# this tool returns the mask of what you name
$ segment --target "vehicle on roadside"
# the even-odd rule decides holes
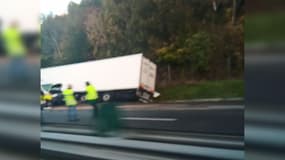
[[[41,105],[44,109],[44,107],[48,107],[53,106],[65,104],[64,103],[63,97],[61,89],[61,85],[44,84],[46,85],[41,85]]]
[[[141,54],[130,55],[100,60],[96,60],[79,63],[53,67],[43,68],[41,70],[41,84],[42,88],[52,94],[53,99],[52,101],[52,105],[59,105],[63,104],[63,100],[62,91],[66,88],[68,84],[72,84],[76,99],[81,103],[84,103],[85,99],[85,82],[88,81],[97,89],[99,96],[99,102],[108,102],[113,101],[118,102],[135,101],[150,102],[160,94],[155,92],[156,72],[157,66],[152,62]]]

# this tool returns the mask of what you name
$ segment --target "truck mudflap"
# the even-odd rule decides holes
[[[153,98],[158,98],[160,95],[160,93],[155,91],[153,94]]]

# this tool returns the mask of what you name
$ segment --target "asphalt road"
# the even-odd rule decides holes
[[[124,128],[133,129],[153,130],[168,131],[199,133],[221,134],[243,136],[244,130],[244,106],[235,104],[229,105],[231,104],[222,105],[224,104],[136,104],[134,105],[123,105],[117,107],[120,113],[120,119]],[[86,106],[80,106],[78,113],[81,121],[76,122],[67,122],[67,108],[63,107],[49,110],[44,110],[42,113],[42,121],[43,125],[60,124],[68,124],[74,126],[79,125],[77,126],[83,125],[87,126],[91,125],[92,117],[92,111],[90,107]]]

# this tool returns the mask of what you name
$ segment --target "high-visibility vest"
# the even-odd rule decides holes
[[[98,98],[98,94],[95,87],[91,85],[89,85],[86,87],[86,91],[87,93],[85,99],[88,100],[96,100]]]
[[[73,106],[77,105],[77,102],[74,96],[74,93],[72,89],[67,89],[63,91],[63,92],[65,103],[67,106]]]
[[[25,56],[26,52],[26,48],[24,47],[24,43],[22,39],[21,34],[19,30],[15,28],[7,28],[3,33],[4,46],[8,55],[14,57],[20,57]]]

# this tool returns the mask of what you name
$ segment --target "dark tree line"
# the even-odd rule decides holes
[[[82,0],[81,4],[70,3],[68,7],[68,15],[56,16],[50,15],[42,17],[42,67],[54,66],[110,57],[120,56],[142,52],[149,58],[156,62],[159,66],[158,71],[159,76],[158,78],[161,83],[168,82],[186,82],[191,80],[204,79],[222,79],[242,76],[243,70],[243,30],[244,12],[243,1],[237,0],[230,1],[226,0],[207,0],[203,1],[197,0]]]

